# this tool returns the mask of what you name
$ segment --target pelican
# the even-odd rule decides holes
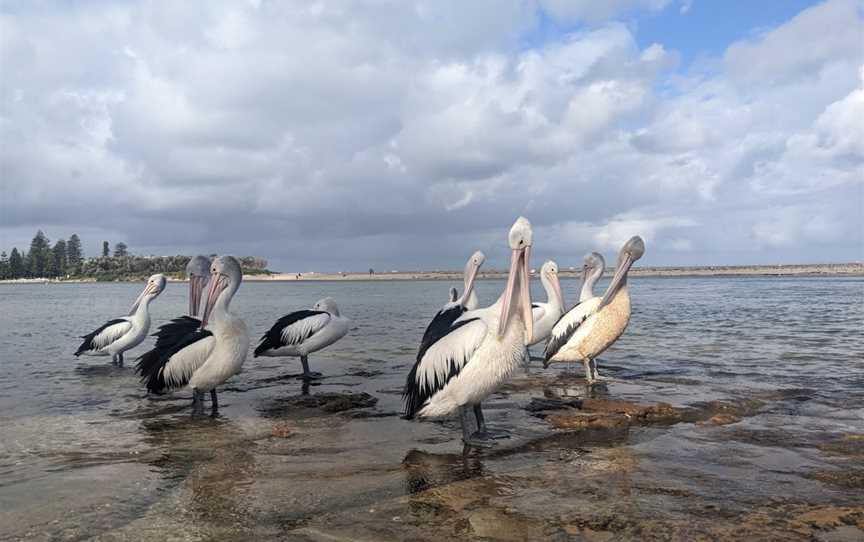
[[[242,280],[241,266],[236,259],[230,256],[220,256],[213,260],[210,270],[209,286],[200,328],[184,336],[180,341],[151,350],[139,359],[137,369],[149,392],[160,394],[172,390],[188,386],[193,391],[193,414],[202,414],[204,392],[210,391],[213,416],[218,413],[218,401],[216,387],[241,371],[250,343],[248,331],[243,320],[229,311],[229,305]]]
[[[531,343],[525,346],[532,346],[546,340],[552,332],[552,328],[564,312],[564,300],[558,276],[558,265],[552,260],[545,262],[541,268],[540,279],[547,295],[547,303],[536,303],[532,304],[533,326],[534,331]]]
[[[583,260],[582,281],[580,291],[579,304],[594,297],[593,289],[596,283],[602,276],[605,270],[605,261],[602,255],[596,252],[591,252],[585,256]]]
[[[471,256],[466,263],[463,273],[463,292],[468,292],[468,295],[460,302],[458,292],[455,287],[450,289],[450,297],[448,305],[457,304],[461,305],[468,310],[476,310],[479,306],[479,301],[473,287],[469,289],[469,282],[472,287],[480,268],[485,261],[485,254],[481,251],[476,251]]]
[[[645,252],[644,240],[635,235],[625,243],[620,252],[615,273],[603,297],[592,297],[578,304],[564,315],[554,327],[545,351],[544,368],[553,362],[582,361],[585,367],[586,381],[590,384],[599,379],[596,366],[596,358],[621,336],[628,325],[631,312],[630,298],[627,286],[627,276],[631,267]]]
[[[308,364],[308,355],[334,343],[346,335],[349,329],[350,320],[340,314],[339,308],[333,298],[327,297],[318,301],[311,310],[302,310],[293,312],[279,319],[262,337],[254,352],[255,357],[261,356],[280,357],[285,356],[300,357],[303,370],[303,378],[307,380],[321,377],[320,373],[310,372]]]
[[[486,427],[480,403],[498,388],[513,372],[523,359],[525,344],[531,342],[533,330],[529,285],[529,262],[532,233],[530,222],[521,216],[510,229],[511,264],[506,288],[501,297],[490,307],[464,312],[456,319],[448,324],[446,311],[440,311],[428,328],[421,343],[416,362],[408,375],[403,393],[406,418],[421,417],[437,417],[460,411],[463,439],[466,444],[487,445],[489,438],[496,438]],[[476,431],[472,426],[472,409],[476,420]],[[462,299],[467,299],[467,292],[463,292]]]
[[[210,258],[202,255],[198,255],[190,259],[186,267],[186,272],[189,282],[188,315],[179,317],[159,327],[158,331],[152,335],[156,337],[155,349],[164,349],[169,345],[174,344],[188,334],[200,328],[201,322],[198,317],[200,308],[202,295],[209,279]]]
[[[84,340],[74,355],[77,357],[81,355],[111,355],[112,363],[116,363],[119,367],[123,367],[123,353],[137,346],[145,339],[150,327],[149,303],[163,291],[167,282],[165,276],[161,274],[155,274],[149,278],[143,290],[133,304],[127,316],[110,320],[89,334],[82,336]]]

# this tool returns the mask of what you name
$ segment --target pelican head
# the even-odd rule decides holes
[[[210,258],[202,255],[198,255],[190,259],[186,267],[186,274],[189,280],[189,315],[194,317],[198,315],[202,295],[209,278]]]
[[[562,292],[559,279],[559,268],[556,262],[549,260],[542,265],[540,272],[541,281],[549,294],[550,299],[554,295],[560,303],[562,307],[564,305]]]
[[[131,307],[129,313],[130,315],[134,313],[142,303],[146,301],[147,303],[158,296],[165,288],[167,284],[167,278],[162,274],[153,274],[148,280],[143,290]]]
[[[485,257],[484,253],[480,251],[476,251],[471,256],[466,263],[463,274],[464,286],[463,292],[461,297],[454,300],[460,304],[466,305],[472,296],[476,279],[480,268],[485,261]]]
[[[340,315],[339,309],[335,301],[332,297],[326,297],[316,302],[312,309],[319,311],[323,311],[336,316]]]
[[[213,260],[210,266],[210,277],[208,294],[202,319],[201,328],[206,327],[215,308],[218,302],[223,310],[227,309],[228,304],[242,281],[242,271],[239,263],[233,256],[219,256]]]
[[[509,235],[509,243],[511,250],[511,262],[507,284],[503,299],[501,316],[499,320],[498,336],[502,338],[510,318],[514,311],[511,306],[518,283],[519,295],[515,302],[516,306],[515,311],[522,310],[522,318],[525,329],[525,344],[530,343],[533,337],[533,320],[529,286],[530,272],[529,259],[533,238],[533,234],[530,222],[525,217],[519,217],[512,226]]]
[[[633,263],[643,256],[645,249],[644,241],[638,236],[633,236],[623,246],[619,254],[615,273],[598,307],[598,310],[608,304],[615,295],[626,283],[628,273]]]
[[[582,285],[580,289],[580,302],[584,301],[589,298],[593,297],[593,289],[595,284],[602,276],[605,270],[605,261],[602,255],[596,252],[592,252],[584,256],[582,271]]]

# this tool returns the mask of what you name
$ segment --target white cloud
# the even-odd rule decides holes
[[[86,3],[63,9],[51,4],[23,5],[0,13],[0,61],[4,67],[0,107],[0,234],[5,247],[28,242],[17,233],[54,223],[56,237],[80,230],[110,232],[146,252],[185,250],[260,252],[279,267],[327,265],[350,268],[363,243],[374,243],[378,266],[440,266],[443,258],[455,265],[480,243],[493,243],[517,213],[527,213],[538,227],[538,247],[565,263],[593,246],[615,251],[630,234],[644,235],[653,263],[698,262],[713,250],[741,247],[734,259],[762,258],[759,246],[788,250],[771,256],[792,259],[830,238],[833,259],[854,259],[861,246],[841,225],[854,217],[850,194],[860,196],[864,149],[860,38],[864,25],[858,3],[840,0],[814,6],[782,25],[735,44],[705,72],[680,68],[678,53],[659,42],[640,48],[636,27],[607,19],[665,10],[672,1],[558,2],[357,2],[282,3]],[[537,44],[529,38],[544,14],[565,21],[590,21],[582,30]],[[809,213],[824,219],[798,227]],[[310,242],[331,250],[309,250]],[[426,242],[446,236],[448,244]]]

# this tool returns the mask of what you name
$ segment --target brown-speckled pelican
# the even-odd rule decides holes
[[[596,358],[621,336],[628,325],[631,312],[630,298],[627,286],[627,277],[630,267],[645,253],[644,241],[638,236],[634,236],[625,243],[620,252],[615,273],[603,297],[594,297],[580,303],[564,315],[554,327],[545,351],[544,367],[554,362],[581,361],[585,365],[586,379],[589,384],[597,380]]]
[[[149,278],[144,289],[133,304],[127,316],[110,320],[92,332],[82,337],[84,340],[75,353],[74,356],[87,355],[102,356],[109,355],[113,358],[111,362],[123,367],[123,353],[139,345],[146,337],[150,327],[149,303],[163,291],[167,282],[165,276],[161,274],[155,274]]]
[[[217,387],[239,372],[246,358],[250,342],[247,328],[243,320],[229,311],[229,305],[242,280],[242,272],[239,262],[231,256],[221,256],[212,261],[208,292],[200,328],[175,341],[166,341],[164,348],[154,348],[139,359],[137,369],[149,392],[160,393],[189,386],[193,392],[193,413],[202,414],[204,393],[210,391],[213,416],[218,410]]]
[[[526,344],[530,343],[533,331],[529,284],[529,262],[532,233],[530,222],[521,216],[514,224],[509,233],[509,244],[512,251],[510,271],[505,291],[495,304],[486,308],[463,312],[462,308],[439,312],[426,330],[415,363],[407,377],[403,395],[406,418],[444,416],[460,410],[464,442],[469,444],[486,445],[490,438],[495,438],[486,427],[480,403],[508,379],[523,359]],[[451,313],[457,310],[459,314],[454,320]]]

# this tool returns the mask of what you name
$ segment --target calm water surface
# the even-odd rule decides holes
[[[245,283],[231,306],[247,323],[254,341],[280,316],[331,294],[354,324],[347,337],[309,360],[326,377],[306,390],[296,378],[300,364],[294,359],[248,358],[243,371],[222,389],[220,418],[192,419],[188,390],[161,397],[147,396],[133,373],[131,360],[150,342],[127,354],[127,368],[112,367],[106,358],[73,358],[79,336],[127,310],[142,284],[0,285],[0,539],[267,539],[436,538],[442,536],[580,539],[596,532],[643,537],[650,522],[661,522],[667,533],[745,523],[755,509],[769,504],[793,517],[801,507],[862,505],[864,488],[864,280],[821,278],[631,278],[634,313],[627,334],[600,359],[599,369],[611,379],[605,389],[589,391],[581,384],[581,365],[570,375],[565,366],[544,371],[537,362],[487,403],[489,423],[515,433],[500,450],[463,455],[456,422],[409,422],[399,419],[400,391],[425,325],[445,299],[450,283],[438,282]],[[721,426],[692,424],[634,426],[623,432],[567,432],[556,430],[525,407],[535,400],[597,397],[695,408],[708,401],[759,401],[739,422]],[[187,287],[173,282],[151,306],[154,325],[184,313]],[[334,413],[302,401],[329,393],[361,394],[366,406]],[[483,303],[491,302],[504,286],[502,281],[481,281],[477,289]],[[831,536],[856,538],[855,527],[840,522]],[[576,283],[564,280],[565,297],[575,298]],[[535,280],[535,300],[545,298]]]

